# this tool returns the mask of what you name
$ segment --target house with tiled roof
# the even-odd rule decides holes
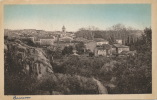
[[[119,54],[123,51],[130,51],[129,48],[129,46],[127,46],[120,44],[113,44],[112,47],[112,54]]]
[[[108,44],[104,44],[100,46],[97,46],[94,51],[94,55],[97,56],[110,56],[112,53],[111,49],[112,51],[112,46]]]

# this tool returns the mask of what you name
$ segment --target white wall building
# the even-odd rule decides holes
[[[109,42],[105,40],[103,41],[101,41],[97,42],[97,45],[109,44]]]
[[[116,39],[116,43],[118,44],[122,44],[122,39]]]

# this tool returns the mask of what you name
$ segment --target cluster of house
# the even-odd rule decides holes
[[[122,39],[116,39],[116,42],[113,44],[109,44],[109,41],[105,40],[101,38],[94,38],[93,40],[89,40],[84,38],[78,37],[76,38],[74,33],[70,32],[66,32],[66,29],[64,25],[62,28],[62,31],[57,31],[52,34],[47,34],[35,36],[32,36],[26,37],[35,43],[36,44],[43,46],[50,46],[54,47],[58,46],[63,49],[66,46],[72,45],[74,47],[77,42],[82,42],[84,43],[86,48],[85,49],[90,51],[94,53],[95,56],[105,56],[118,55],[122,54],[121,55],[131,54],[133,55],[137,52],[134,51],[130,51],[129,49],[129,46],[123,45],[122,42],[123,42]],[[76,54],[76,50],[74,50],[75,52]]]
[[[64,25],[62,28],[62,31],[57,31],[52,34],[46,34],[38,36],[32,36],[26,37],[35,43],[36,44],[38,44],[42,46],[53,46],[57,44],[57,43],[61,43],[59,44],[67,42],[68,43],[69,43],[73,40],[74,40],[75,35],[73,34],[75,33],[70,32],[66,32],[66,29]]]
[[[110,57],[108,56],[115,55],[115,56],[119,55],[123,56],[124,55],[135,55],[136,51],[130,51],[130,50],[129,46],[123,45],[122,43],[122,39],[116,39],[115,43],[113,44],[109,44],[109,41],[105,40],[101,38],[94,38],[94,40],[89,40],[82,38],[78,38],[75,40],[83,42],[85,45],[85,49],[88,51],[92,52],[94,55],[95,56],[105,56]],[[75,52],[76,54],[76,51]]]
[[[109,41],[105,40],[101,38],[93,38],[95,39],[86,43],[85,44],[87,50],[89,50],[94,53],[95,56],[105,56],[118,55],[123,53],[124,52],[130,52],[129,47],[130,46],[126,46],[122,44],[122,40],[120,39],[116,39],[116,42],[113,44],[109,44]]]
[[[116,42],[113,44],[111,46],[111,43],[110,45],[108,41],[101,39],[96,39],[96,44],[94,48],[93,49],[94,55],[97,56],[107,56],[124,54],[125,51],[125,54],[129,52],[130,52],[129,46],[126,46],[122,44],[122,40],[120,39],[116,39]]]
[[[37,37],[31,36],[32,37],[27,37],[27,39],[30,39],[33,43],[43,46],[51,45],[50,46],[54,44],[55,38],[55,37],[50,35],[48,36],[43,36],[39,37],[41,36]]]

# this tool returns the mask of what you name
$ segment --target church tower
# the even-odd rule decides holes
[[[62,28],[62,32],[65,33],[66,33],[66,29],[64,25]]]

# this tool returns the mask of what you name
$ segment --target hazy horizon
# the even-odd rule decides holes
[[[49,4],[45,5],[41,4],[43,5],[5,5],[4,8],[4,29],[11,29],[15,30],[24,29],[32,29],[50,31],[61,31],[63,25],[65,26],[67,31],[77,31],[79,28],[93,26],[97,27],[101,30],[105,30],[110,27],[114,25],[119,23],[123,24],[128,27],[129,26],[138,29],[142,30],[146,27],[150,27],[151,25],[151,5],[149,4]]]

